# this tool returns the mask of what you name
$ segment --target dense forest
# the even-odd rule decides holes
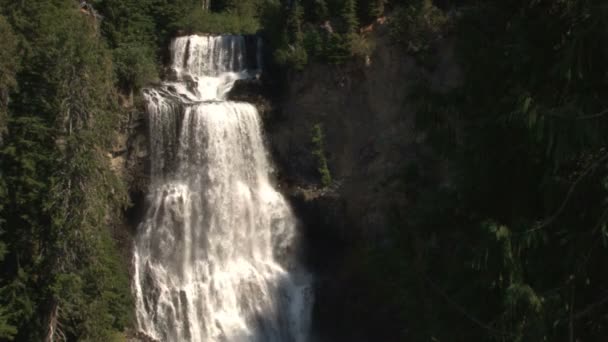
[[[602,269],[607,257],[607,225],[606,113],[606,47],[599,43],[606,38],[607,3],[599,1],[470,1],[457,7],[447,23],[465,76],[462,86],[447,93],[431,92],[425,83],[415,87],[408,96],[418,105],[417,126],[429,132],[429,140],[448,162],[449,180],[441,185],[431,184],[432,178],[415,164],[402,171],[404,192],[415,192],[415,208],[410,213],[394,212],[394,234],[391,245],[366,252],[364,257],[373,260],[370,274],[364,275],[376,290],[369,295],[382,302],[395,319],[404,322],[417,321],[403,335],[410,340],[463,341],[600,341],[606,337],[606,287],[608,280]],[[431,67],[429,57],[420,56]]]
[[[168,58],[166,48],[172,36],[190,33],[260,34],[264,38],[276,78],[303,71],[312,63],[339,65],[359,63],[377,48],[364,30],[372,23],[385,19],[393,44],[400,46],[403,56],[413,56],[423,68],[433,69],[437,43],[451,41],[464,76],[462,84],[446,92],[435,92],[422,81],[402,96],[417,106],[416,128],[426,132],[437,159],[448,166],[448,180],[438,185],[421,164],[401,170],[403,193],[413,204],[407,213],[386,207],[392,226],[388,242],[381,245],[362,241],[351,249],[352,269],[362,299],[347,309],[370,318],[370,324],[391,331],[395,341],[600,341],[608,335],[608,275],[603,268],[608,259],[608,127],[607,69],[608,3],[598,0],[461,0],[213,0],[209,2],[194,0],[50,0],[28,1],[0,0],[0,287],[0,340],[31,341],[124,341],[134,324],[128,260],[120,246],[122,214],[130,205],[130,183],[113,173],[107,153],[130,112],[142,110],[140,89],[160,80]],[[319,184],[331,184],[331,164],[317,151],[321,165]],[[316,145],[322,150],[322,129],[316,125]]]

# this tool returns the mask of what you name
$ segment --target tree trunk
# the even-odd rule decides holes
[[[54,302],[51,307],[50,313],[48,318],[47,331],[43,342],[53,342],[66,341],[65,335],[63,333],[60,328],[59,317],[59,306]]]

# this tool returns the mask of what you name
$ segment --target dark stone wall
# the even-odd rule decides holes
[[[416,109],[410,96],[410,89],[422,80],[438,91],[452,88],[461,82],[460,70],[455,63],[451,43],[447,40],[440,41],[434,52],[437,62],[431,71],[390,41],[386,28],[381,25],[371,38],[376,42],[376,51],[366,60],[358,60],[339,66],[320,64],[308,65],[303,71],[290,74],[273,116],[266,117],[266,133],[278,170],[278,176],[301,222],[307,266],[315,273],[315,301],[313,322],[316,339],[322,342],[390,341],[397,329],[404,329],[398,319],[382,308],[366,307],[374,290],[362,267],[362,251],[369,247],[390,243],[391,221],[388,213],[394,209],[406,214],[415,199],[403,187],[403,176],[408,167],[427,168],[425,172],[437,174],[437,182],[441,182],[441,171],[429,170],[434,153],[426,142],[426,134],[416,128]],[[316,124],[323,125],[325,153],[334,182],[328,189],[320,185],[317,161],[313,154],[311,128]]]

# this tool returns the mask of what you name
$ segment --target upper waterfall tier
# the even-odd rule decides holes
[[[175,38],[171,44],[171,81],[163,83],[162,87],[147,90],[147,95],[158,99],[163,98],[175,98],[180,102],[187,103],[218,100],[224,100],[236,80],[255,77],[262,69],[262,42],[257,36],[236,36],[232,35],[212,36],[201,36],[195,35]]]
[[[217,77],[224,73],[237,73],[261,69],[261,40],[254,36],[245,36],[224,35],[220,36],[191,36],[179,37],[174,40],[171,45],[172,61],[172,68],[175,72],[178,80],[188,80],[192,77],[199,77],[206,76]]]

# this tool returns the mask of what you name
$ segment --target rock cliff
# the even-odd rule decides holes
[[[406,54],[402,48],[391,43],[386,27],[381,26],[371,34],[377,48],[366,62],[356,61],[338,66],[315,64],[307,66],[304,71],[292,73],[288,79],[285,94],[279,104],[278,114],[267,125],[267,134],[282,181],[302,222],[309,265],[317,275],[316,305],[314,314],[315,328],[321,341],[361,341],[384,340],[369,321],[377,319],[371,310],[368,316],[353,317],[351,307],[357,303],[362,283],[356,281],[358,250],[370,245],[387,244],[388,232],[391,228],[389,211],[397,210],[406,215],[411,201],[403,187],[403,176],[407,169],[416,168],[423,172],[434,172],[438,182],[441,163],[425,142],[425,134],[416,128],[416,109],[410,96],[410,88],[422,81],[439,91],[456,86],[462,77],[455,63],[450,42],[446,39],[440,41],[432,53],[435,62],[432,70],[423,66],[413,57]],[[324,133],[324,151],[334,183],[325,189],[320,186],[317,161],[313,154],[311,131],[315,124],[320,124]],[[385,338],[391,338],[391,329],[387,329]]]

